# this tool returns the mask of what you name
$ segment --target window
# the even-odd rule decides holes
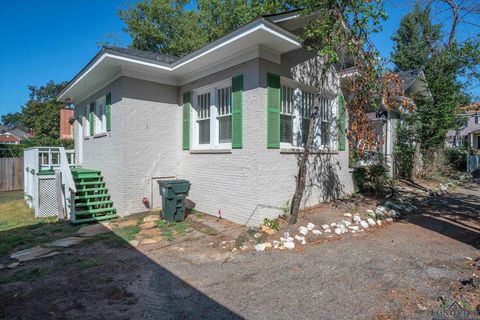
[[[90,108],[89,104],[84,107],[85,112],[83,116],[82,117],[82,123],[83,135],[84,137],[88,137],[90,134],[90,124],[89,120]]]
[[[310,123],[311,115],[313,110],[314,100],[314,94],[312,93],[303,91],[302,94],[302,140],[303,144],[305,144],[307,140]]]
[[[106,132],[106,123],[105,100],[105,96],[96,101],[95,104],[95,118],[94,116],[95,122],[95,134],[104,133]]]
[[[294,96],[294,88],[290,87],[286,85],[281,85],[281,98],[280,121],[280,143],[293,143],[293,128]]]
[[[199,89],[193,91],[193,117],[196,121],[193,121],[193,139],[194,147],[201,149],[227,149],[231,148],[232,134],[232,93],[231,80],[227,80],[205,88]]]
[[[218,117],[217,115],[219,130],[219,143],[231,143],[232,133],[232,119],[231,96],[231,87],[227,87],[225,88],[217,89],[217,93]]]
[[[479,124],[480,122],[480,116],[475,116],[474,121],[475,124]]]
[[[210,106],[211,108],[210,101],[210,92],[197,96],[197,105],[198,111],[197,109],[198,114],[197,119],[199,131],[198,135],[199,139],[199,144],[210,144]]]
[[[330,143],[330,119],[331,101],[325,97],[321,97],[320,100],[319,116],[320,126],[320,141],[321,141],[320,145],[324,146],[328,146]]]
[[[314,88],[310,88],[286,79],[281,79],[280,93],[281,97],[280,110],[280,143],[285,145],[282,147],[299,147],[305,144],[307,140],[311,117],[315,103],[315,97]],[[318,147],[329,147],[332,143],[331,135],[333,120],[331,122],[333,106],[332,100],[325,96],[321,96],[317,119],[313,134],[314,136],[314,144]]]

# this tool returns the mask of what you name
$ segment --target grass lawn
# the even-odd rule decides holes
[[[55,217],[47,218],[35,218],[33,211],[27,207],[23,198],[23,191],[15,191],[13,192],[0,192],[0,257],[10,254],[14,250],[18,250],[31,247],[41,243],[48,242],[60,238],[72,235],[80,228],[72,225],[68,222],[57,222]]]

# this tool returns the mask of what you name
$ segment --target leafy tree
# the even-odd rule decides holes
[[[132,38],[132,47],[141,50],[156,52],[177,56],[182,56],[202,46],[207,40],[204,32],[199,28],[199,18],[196,12],[188,11],[183,8],[190,2],[185,0],[145,0],[119,12],[120,18],[124,21],[127,26],[126,30]]]
[[[8,126],[17,128],[22,126],[22,114],[19,112],[15,112],[17,113],[10,113],[3,115],[2,114],[1,120],[3,124]]]
[[[392,54],[392,60],[396,67],[396,71],[403,70],[410,70],[425,67],[432,56],[434,48],[439,45],[441,37],[441,26],[438,24],[433,24],[430,18],[430,8],[422,9],[418,2],[413,11],[409,14],[402,18],[399,28],[392,38],[394,42],[394,50]]]
[[[59,127],[60,123],[59,114],[62,104],[55,101],[56,95],[63,89],[67,82],[57,83],[50,81],[44,85],[39,87],[33,86],[29,86],[30,93],[29,95],[30,99],[22,108],[20,112],[9,114],[2,116],[2,122],[7,125],[19,127],[28,131],[32,131],[36,136],[54,139],[59,139]]]
[[[357,75],[350,77],[348,86],[349,100],[347,109],[349,126],[346,132],[351,147],[360,155],[365,151],[373,149],[377,143],[374,134],[374,129],[368,115],[371,106],[379,107],[381,103],[388,111],[399,106],[396,98],[401,92],[398,77],[385,71],[380,63],[378,52],[369,41],[370,35],[382,29],[382,23],[387,17],[381,1],[349,0],[320,0],[316,1],[300,0],[295,2],[295,6],[305,8],[302,14],[314,16],[304,29],[303,37],[304,43],[310,51],[320,58],[319,68],[311,68],[313,73],[307,76],[320,81],[316,84],[315,105],[319,106],[323,91],[328,85],[327,81],[331,78],[331,73],[335,66],[341,68],[346,65],[346,60],[352,61],[357,71]],[[311,158],[310,151],[313,147],[313,134],[318,110],[315,106],[309,121],[308,137],[302,153],[297,157],[298,171],[296,177],[296,188],[291,202],[290,213],[290,224],[296,223],[306,183],[307,166]],[[316,169],[322,171],[324,167]]]
[[[177,56],[183,56],[228,33],[258,16],[270,13],[275,13],[290,8],[286,1],[258,0],[249,1],[231,0],[198,0],[197,5],[197,10],[185,10],[185,6],[191,1],[183,0],[145,0],[134,5],[119,11],[119,15],[128,27],[124,30],[132,37],[132,47],[141,50],[156,52]]]
[[[448,130],[458,128],[463,121],[456,116],[458,109],[470,102],[470,97],[467,92],[468,79],[474,78],[479,79],[480,49],[480,37],[467,40],[461,43],[455,41],[454,34],[445,39],[441,32],[442,25],[432,23],[430,7],[423,8],[417,4],[412,12],[403,17],[399,28],[393,38],[395,42],[392,58],[397,70],[404,71],[414,69],[424,69],[428,87],[432,94],[433,99],[427,99],[423,96],[413,97],[417,108],[408,121],[413,128],[411,139],[417,143],[417,158],[422,154],[424,159],[434,158],[435,150],[442,147]],[[416,171],[422,171],[422,166],[417,166]],[[451,30],[456,30],[454,25]]]

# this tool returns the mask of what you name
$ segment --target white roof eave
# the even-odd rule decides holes
[[[270,41],[269,45],[274,46],[281,54],[301,47],[302,45],[298,37],[284,29],[265,19],[258,19],[250,23],[213,42],[198,50],[181,58],[170,64],[165,63],[141,60],[135,57],[109,51],[102,51],[76,76],[58,96],[57,100],[63,102],[67,100],[73,102],[81,96],[86,96],[81,92],[91,90],[88,84],[82,83],[95,76],[95,71],[103,75],[107,74],[104,69],[110,67],[111,71],[110,79],[119,74],[122,67],[129,66],[133,66],[169,77],[178,78],[190,73],[195,69],[215,64],[218,59],[213,56],[217,53],[227,52],[230,54],[238,53],[239,49],[237,43],[248,41],[252,39],[258,42],[263,41],[257,39],[265,39]],[[113,67],[118,68],[117,72],[114,72]],[[257,45],[263,45],[261,42]]]

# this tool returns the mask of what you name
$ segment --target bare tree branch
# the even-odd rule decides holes
[[[459,13],[458,15],[459,8],[457,4],[454,0],[442,0],[449,5],[452,11],[453,15],[452,27],[451,28],[448,43],[448,45],[446,46],[450,47],[453,43],[455,39],[455,33],[458,22]]]

